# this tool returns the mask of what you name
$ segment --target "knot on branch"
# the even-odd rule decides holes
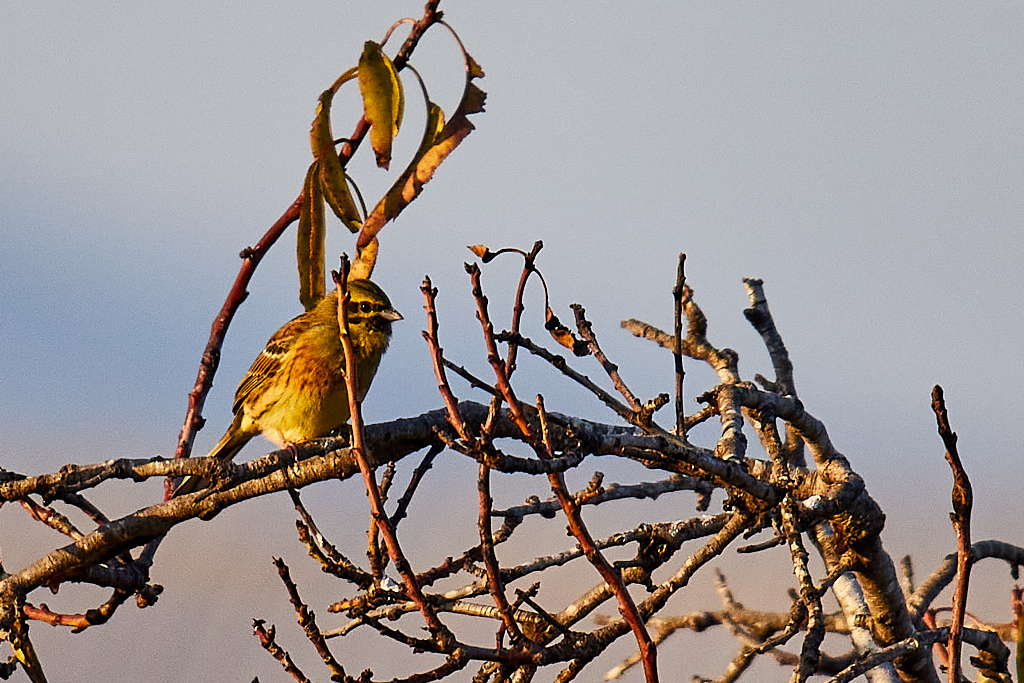
[[[663,393],[644,403],[640,409],[634,412],[630,422],[642,428],[650,427],[653,414],[669,403],[670,399],[668,393]]]

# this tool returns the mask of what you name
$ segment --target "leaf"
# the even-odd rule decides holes
[[[311,147],[314,157],[320,160],[320,180],[324,197],[334,213],[352,233],[358,232],[362,224],[362,219],[348,186],[344,169],[336,150],[330,122],[330,110],[334,94],[339,86],[357,75],[354,68],[344,73],[332,87],[322,93],[319,99],[317,112],[311,127],[310,136]]]
[[[364,114],[371,126],[370,140],[375,153],[378,166],[385,169],[389,168],[391,158],[392,142],[401,124],[404,106],[404,95],[401,83],[392,62],[382,51],[380,45],[372,41],[367,41],[359,61],[358,74],[360,89],[364,104]]]
[[[379,240],[375,237],[367,246],[357,251],[356,257],[352,264],[349,276],[349,281],[360,279],[368,279],[371,277],[377,256],[379,247]]]
[[[359,231],[362,225],[361,216],[348,186],[344,169],[340,162],[340,159],[332,144],[324,153],[321,159],[321,179],[324,198],[335,214],[353,234]]]
[[[323,92],[319,98],[315,117],[311,125],[310,138],[311,150],[314,158],[318,158],[328,146],[333,147],[333,138],[330,121],[330,109],[334,94],[334,90],[328,89]]]
[[[352,67],[341,75],[329,89],[322,93],[319,99],[316,115],[311,127],[310,138],[311,147],[314,158],[319,157],[324,149],[335,144],[331,130],[330,117],[330,110],[333,98],[340,86],[357,76],[357,67]]]
[[[545,327],[549,332],[554,340],[563,346],[571,350],[578,357],[590,355],[591,351],[589,345],[585,341],[577,339],[570,330],[563,325],[550,307],[546,305],[546,316]]]
[[[468,247],[484,264],[488,263],[498,256],[502,252],[492,252],[484,245],[473,245]]]
[[[485,75],[483,69],[469,53],[463,50],[468,76],[471,78],[481,78]]]
[[[466,63],[466,83],[462,98],[451,120],[443,125],[443,114],[438,106],[430,101],[428,105],[427,124],[423,140],[415,157],[385,196],[380,200],[365,220],[357,241],[357,248],[362,248],[371,241],[387,222],[395,218],[422,191],[422,187],[430,180],[435,170],[443,161],[474,128],[467,116],[483,111],[486,94],[472,83],[472,79],[483,73],[471,56],[464,52]]]
[[[456,111],[437,140],[434,147],[430,152],[431,159],[424,159],[424,164],[430,164],[430,174],[443,160],[475,127],[466,117],[483,111],[486,97],[486,93],[470,82],[467,82],[467,86],[463,97]]]
[[[320,177],[320,161],[316,160],[311,165],[306,175],[297,234],[297,261],[300,283],[300,300],[306,311],[311,310],[325,296],[325,219],[323,194]]]

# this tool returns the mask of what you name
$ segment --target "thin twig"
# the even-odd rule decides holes
[[[641,414],[644,406],[628,387],[622,379],[618,372],[618,366],[609,360],[602,350],[593,331],[592,325],[586,317],[585,309],[579,304],[572,304],[571,308],[574,312],[577,328],[580,335],[588,344],[592,352],[612,381],[614,386],[625,399],[627,403],[641,421],[646,422]]]
[[[442,349],[439,344],[438,337],[438,330],[439,326],[435,303],[438,290],[432,286],[429,277],[425,277],[421,287],[425,301],[425,307],[428,319],[428,330],[421,332],[429,346],[440,393],[448,410],[449,420],[461,439],[469,444],[473,441],[458,410],[458,402],[451,389],[446,376]]]
[[[619,401],[608,392],[598,386],[586,376],[578,372],[569,366],[564,357],[555,354],[521,335],[511,335],[505,331],[496,335],[496,340],[504,342],[513,342],[546,361],[565,375],[591,392],[607,406],[626,421],[630,421],[635,413],[629,407]]]
[[[603,556],[598,548],[583,521],[579,507],[574,498],[568,491],[561,473],[554,473],[549,476],[551,487],[559,501],[566,516],[570,532],[576,537],[587,558],[606,582],[610,585],[618,600],[621,613],[635,635],[643,662],[647,683],[658,683],[658,673],[656,659],[656,647],[647,631],[642,618],[620,575]],[[542,427],[542,438],[544,450],[537,453],[542,457],[553,458],[554,454],[551,445],[545,408],[542,397],[537,395],[537,407]]]
[[[681,349],[682,345],[682,315],[685,280],[684,266],[686,257],[685,253],[679,253],[676,284],[673,289],[674,307],[674,324],[675,342],[673,350],[675,377],[675,386],[676,434],[685,438],[686,432],[685,415],[683,393],[683,386],[685,374],[683,366]]]
[[[1014,616],[1014,624],[1016,631],[1016,671],[1018,683],[1024,680],[1024,598],[1024,590],[1019,586],[1015,586],[1011,592],[1011,600],[1012,612]]]
[[[775,381],[769,382],[759,375],[755,375],[755,380],[761,382],[770,390],[787,396],[796,396],[796,392],[793,374],[793,366],[787,350],[777,329],[763,290],[763,281],[759,279],[744,278],[744,284],[751,302],[751,307],[744,310],[744,315],[761,336],[769,353],[775,372]],[[803,440],[790,423],[786,423],[786,438],[783,451],[787,461],[795,465],[804,466]]]
[[[482,290],[480,268],[475,264],[466,264],[465,268],[471,279],[473,296],[477,304],[477,316],[482,326],[487,353],[488,361],[491,365],[496,377],[496,387],[508,405],[515,422],[522,432],[525,439],[536,448],[540,446],[540,442],[536,434],[527,421],[521,402],[517,399],[505,373],[505,365],[501,360],[498,354],[493,327],[488,314],[488,301]],[[492,404],[492,412],[496,407]]]
[[[970,533],[970,526],[973,497],[972,487],[957,450],[957,435],[951,429],[941,386],[935,385],[932,394],[932,408],[936,415],[938,431],[946,450],[945,457],[953,472],[952,502],[954,510],[950,516],[956,533],[958,546],[957,579],[953,599],[952,622],[949,637],[949,683],[959,683],[961,675],[961,658],[963,626],[972,560]]]
[[[645,482],[629,485],[610,484],[584,499],[577,496],[578,505],[598,505],[605,502],[627,498],[638,499],[656,499],[663,494],[678,491],[694,491],[711,493],[715,489],[713,485],[685,475],[675,475],[667,479],[655,482]],[[499,517],[521,517],[529,515],[553,516],[554,512],[561,509],[557,499],[553,498],[545,501],[539,500],[501,510],[496,510],[492,514]]]
[[[315,615],[302,600],[299,595],[297,587],[291,578],[289,568],[281,558],[274,558],[273,562],[278,571],[279,576],[285,585],[290,601],[296,612],[298,623],[331,673],[331,680],[342,681],[346,678],[344,670],[329,649],[316,622]]]
[[[442,445],[436,444],[431,446],[419,464],[414,471],[404,493],[397,503],[395,511],[391,516],[392,524],[396,525],[405,517],[413,495],[427,472],[432,466],[434,460],[444,449]]]
[[[855,663],[827,681],[827,683],[848,683],[869,670],[885,662],[890,662],[916,651],[925,650],[933,644],[949,638],[950,626],[927,631],[919,632],[914,636],[904,639],[861,658]],[[964,629],[963,634],[964,641],[989,654],[989,658],[984,661],[976,661],[986,669],[990,679],[997,680],[997,676],[1006,674],[1009,651],[996,634],[986,630]]]
[[[525,288],[531,274],[537,272],[535,266],[536,258],[543,247],[543,241],[537,240],[529,253],[524,254],[524,264],[515,296],[513,307],[513,315],[510,329],[513,336],[519,332],[522,315],[525,310],[523,299],[525,292]],[[509,344],[507,356],[505,362],[505,374],[510,379],[516,366],[517,345],[513,342]]]
[[[493,503],[490,492],[490,468],[485,464],[479,465],[478,485],[479,501],[478,528],[481,542],[480,546],[482,558],[487,572],[487,582],[490,593],[501,616],[503,627],[509,634],[514,646],[529,646],[529,641],[522,632],[512,613],[512,609],[504,593],[504,586],[493,546],[491,522]],[[500,649],[500,639],[495,646]]]
[[[454,372],[468,382],[472,388],[480,389],[496,397],[499,393],[494,387],[475,376],[463,367],[456,364],[447,359],[443,359],[443,365]]]
[[[347,278],[349,269],[348,259],[342,256],[341,272],[331,272],[340,291],[338,301],[338,312],[341,342],[345,353],[347,370],[345,374],[352,427],[352,451],[357,459],[370,500],[372,515],[385,539],[389,555],[402,577],[410,598],[417,604],[432,634],[440,646],[444,647],[454,641],[454,636],[439,619],[418,585],[415,574],[401,550],[394,529],[384,508],[373,470],[369,465],[361,415],[361,408],[358,396],[358,381],[355,371],[355,355],[349,331],[347,306],[349,299]]]
[[[287,651],[276,643],[276,629],[273,625],[268,629],[264,628],[265,620],[253,620],[253,627],[254,634],[258,639],[262,647],[281,663],[286,672],[296,681],[300,683],[311,683],[301,670],[297,667]]]
[[[293,489],[288,489],[290,494],[293,504],[301,519],[295,521],[300,541],[306,546],[310,556],[320,562],[324,571],[350,582],[362,589],[368,588],[373,582],[373,576],[356,566],[341,553],[323,536],[314,520],[302,502],[299,492]]]
[[[133,594],[129,591],[116,588],[110,598],[97,609],[91,609],[83,614],[61,614],[52,612],[46,604],[42,602],[38,608],[27,603],[23,606],[23,612],[26,618],[42,621],[51,625],[72,626],[72,633],[79,633],[90,627],[106,623],[118,608]]]
[[[83,534],[77,529],[67,517],[49,507],[43,506],[36,503],[29,498],[24,498],[18,501],[21,505],[33,518],[60,533],[65,535],[74,540],[78,540],[83,538]]]

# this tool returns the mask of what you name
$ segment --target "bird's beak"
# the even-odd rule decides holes
[[[389,308],[382,311],[380,315],[387,321],[392,322],[404,319],[404,317],[396,310],[392,308]]]

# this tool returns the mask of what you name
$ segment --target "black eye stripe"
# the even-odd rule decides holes
[[[381,319],[381,314],[388,306],[377,302],[365,301],[350,301],[348,305],[349,321],[353,324],[363,323],[368,320]]]

